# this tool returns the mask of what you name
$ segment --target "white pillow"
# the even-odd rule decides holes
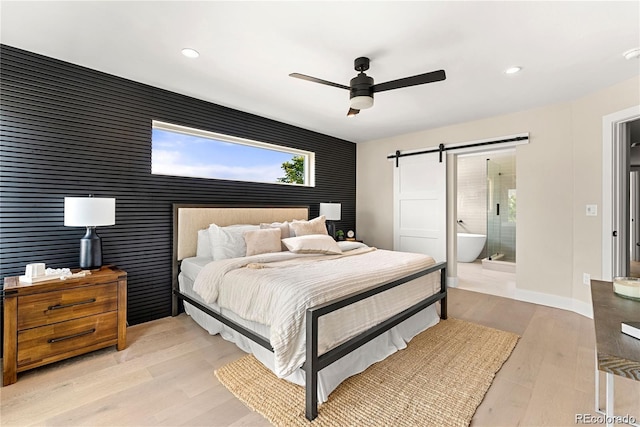
[[[208,229],[198,230],[197,239],[197,244],[196,257],[203,257],[212,258],[211,246],[210,242]]]
[[[278,228],[267,228],[269,229],[264,229],[245,231],[243,235],[246,245],[246,256],[268,253],[281,252],[281,230]]]
[[[344,252],[364,247],[367,247],[367,245],[361,242],[351,241],[338,241],[337,243],[341,250]]]
[[[314,234],[316,235],[308,235],[293,237],[286,239],[282,239],[282,241],[289,250],[294,253],[342,254],[342,250],[331,236]]]
[[[219,260],[242,257],[246,256],[246,246],[243,234],[245,231],[256,230],[260,229],[258,225],[234,225],[225,227],[221,227],[215,224],[211,224],[208,229],[211,246],[211,250],[214,260]]]

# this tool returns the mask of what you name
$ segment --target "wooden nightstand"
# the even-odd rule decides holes
[[[126,321],[127,273],[112,266],[105,266],[98,270],[93,270],[91,275],[63,280],[54,280],[32,284],[20,282],[18,277],[9,277],[4,279],[4,332],[3,385],[9,385],[17,381],[17,373],[74,356],[116,344],[119,351],[126,347]]]

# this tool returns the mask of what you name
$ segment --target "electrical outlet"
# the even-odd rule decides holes
[[[590,274],[588,273],[583,273],[583,284],[589,286],[590,284]]]

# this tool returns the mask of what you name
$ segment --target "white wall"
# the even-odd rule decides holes
[[[591,301],[588,287],[582,284],[582,273],[587,272],[597,279],[601,273],[601,216],[585,217],[585,204],[597,204],[601,210],[602,190],[602,116],[640,104],[640,78],[634,78],[575,101],[389,138],[357,144],[357,205],[356,218],[359,236],[369,244],[381,248],[392,248],[393,239],[392,174],[393,163],[385,157],[397,150],[417,149],[445,144],[492,138],[526,132],[530,132],[530,143],[516,147],[516,160],[518,199],[517,246],[517,288],[525,294],[548,296],[567,302],[575,301],[584,308]]]

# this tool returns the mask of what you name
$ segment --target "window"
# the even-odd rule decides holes
[[[275,145],[186,127],[157,121],[152,122],[152,174],[232,180],[310,186],[314,186],[314,153]]]

